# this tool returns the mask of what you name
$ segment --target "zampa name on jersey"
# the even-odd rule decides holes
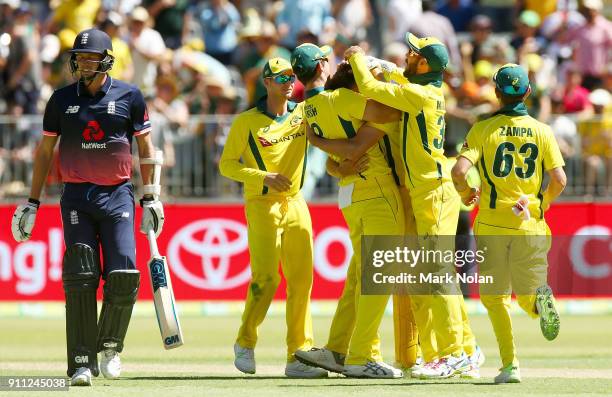
[[[305,133],[303,132],[297,132],[289,135],[278,138],[271,138],[267,139],[262,137],[258,137],[258,139],[262,147],[267,147],[280,143],[287,142],[305,135]]]
[[[531,129],[532,128],[521,127],[505,126],[501,126],[500,131],[500,136],[508,136],[533,137],[533,133]]]

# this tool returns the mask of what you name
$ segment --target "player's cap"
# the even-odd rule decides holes
[[[330,46],[324,46],[320,47],[311,43],[304,43],[297,47],[296,47],[291,56],[291,64],[295,73],[300,79],[304,78],[308,78],[313,75],[319,61],[328,57],[332,50]]]
[[[449,55],[446,47],[439,39],[432,37],[419,38],[409,32],[405,35],[405,40],[411,50],[417,53],[425,58],[433,72],[441,72],[447,68],[449,61]]]
[[[288,70],[292,72],[292,67],[290,63],[286,59],[280,58],[272,58],[266,63],[263,69],[263,78],[273,77],[282,73]]]
[[[583,0],[581,5],[585,8],[599,11],[603,9],[603,4],[602,0]]]
[[[68,52],[73,53],[94,53],[113,56],[113,48],[111,39],[107,33],[97,29],[88,29],[79,33],[76,37],[72,49]]]
[[[519,22],[520,22],[525,25],[533,28],[537,28],[540,24],[541,23],[541,19],[538,13],[532,10],[524,10],[519,16]]]
[[[493,80],[496,86],[504,95],[513,96],[521,96],[525,94],[529,88],[530,85],[528,75],[525,69],[519,65],[510,63],[504,65],[497,71],[493,77]]]
[[[130,18],[134,21],[147,22],[149,19],[149,14],[145,7],[139,6],[134,8],[130,14]]]

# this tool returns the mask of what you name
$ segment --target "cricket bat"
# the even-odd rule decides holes
[[[154,299],[154,305],[163,343],[165,349],[171,349],[179,347],[184,343],[183,336],[176,308],[174,295],[167,261],[165,256],[160,255],[157,244],[155,230],[149,229],[147,235],[151,256],[147,266],[148,267]],[[163,160],[163,153],[157,150],[154,161],[153,184],[159,186],[160,181],[161,167]]]

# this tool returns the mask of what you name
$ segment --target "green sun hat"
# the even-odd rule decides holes
[[[301,79],[307,79],[313,76],[316,68],[319,61],[326,58],[330,55],[332,50],[330,46],[324,46],[320,47],[311,43],[304,43],[297,47],[296,47],[291,56],[291,65],[296,75]]]
[[[432,72],[441,72],[445,70],[449,63],[449,56],[447,48],[438,38],[430,37],[418,38],[410,32],[406,33],[405,40],[411,50],[421,55],[427,60]]]

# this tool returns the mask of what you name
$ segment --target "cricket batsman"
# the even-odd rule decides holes
[[[300,192],[305,176],[307,142],[303,124],[302,105],[289,101],[296,77],[289,62],[280,58],[271,58],[263,68],[263,77],[267,95],[260,99],[257,106],[238,115],[231,127],[220,161],[220,173],[229,178],[243,183],[252,274],[240,328],[234,348],[236,369],[248,374],[254,374],[256,370],[254,350],[257,342],[257,329],[264,319],[280,281],[278,266],[280,260],[287,285],[286,318],[287,326],[287,361],[285,375],[292,378],[318,378],[327,376],[327,371],[306,365],[296,360],[293,355],[297,351],[310,349],[313,342],[310,308],[310,296],[313,276],[312,226],[308,207]]]
[[[499,347],[502,364],[499,374],[494,379],[495,383],[519,383],[521,379],[512,330],[510,311],[511,293],[515,292],[520,307],[533,318],[539,318],[541,330],[546,339],[553,340],[558,335],[560,324],[551,289],[547,284],[547,254],[550,247],[550,231],[543,216],[551,204],[562,192],[566,184],[563,158],[550,127],[529,116],[524,102],[531,92],[528,75],[520,65],[506,64],[499,69],[493,78],[501,109],[489,118],[477,123],[471,128],[452,172],[452,177],[457,190],[466,204],[474,202],[479,193],[477,189],[469,186],[466,181],[467,172],[473,166],[477,166],[482,182],[479,209],[474,226],[478,248],[487,252],[478,272],[483,276],[491,275],[495,281],[493,286],[480,285],[481,301],[487,309]],[[549,174],[550,180],[547,188],[543,189],[544,172]]]
[[[352,377],[385,378],[399,378],[403,376],[403,372],[385,363],[382,358],[378,330],[390,295],[361,295],[361,239],[363,235],[404,235],[404,213],[400,195],[387,158],[376,143],[381,136],[381,131],[369,126],[362,127],[365,121],[377,123],[387,123],[399,120],[399,112],[364,97],[357,92],[344,88],[325,90],[325,84],[331,75],[328,60],[330,48],[307,43],[297,47],[292,54],[291,61],[295,72],[305,87],[306,97],[303,114],[315,135],[326,138],[328,142],[337,139],[344,139],[361,135],[372,143],[361,146],[361,153],[355,154],[356,160],[367,152],[368,166],[364,172],[343,177],[339,182],[339,204],[349,229],[353,252],[343,292],[338,304],[326,348],[295,352],[300,361]],[[332,157],[337,162],[342,162],[345,158]]]
[[[429,250],[453,249],[450,238],[455,235],[460,207],[459,198],[454,190],[443,151],[445,106],[442,90],[442,75],[448,63],[447,47],[434,37],[418,38],[407,32],[406,39],[409,49],[406,55],[406,68],[403,75],[410,81],[401,85],[377,81],[367,68],[367,60],[362,48],[354,46],[348,49],[344,57],[350,62],[360,94],[401,111],[401,137],[402,157],[408,180],[408,187],[414,212],[419,243]],[[476,368],[480,358],[463,306],[462,295],[448,295],[411,295],[410,303],[418,329],[425,365],[411,374],[423,378],[445,378],[458,374],[466,374]],[[441,271],[454,271],[450,263],[433,264]],[[439,236],[445,236],[450,241],[440,240]]]
[[[19,242],[30,239],[40,201],[41,192],[53,158],[54,148],[59,140],[60,169],[64,185],[60,204],[66,250],[63,258],[62,277],[65,294],[67,361],[71,386],[92,386],[92,377],[102,372],[105,378],[114,379],[120,377],[121,365],[119,355],[124,347],[124,342],[140,283],[140,272],[136,269],[134,227],[134,190],[130,181],[132,169],[131,147],[133,138],[137,141],[144,189],[141,231],[145,233],[152,228],[158,236],[164,224],[163,206],[156,198],[160,187],[152,185],[153,147],[150,135],[151,128],[144,99],[139,89],[109,76],[114,60],[111,39],[106,33],[96,29],[89,29],[78,33],[71,50],[70,69],[79,81],[55,91],[47,103],[43,121],[43,136],[35,157],[31,191],[27,204],[18,206],[12,220],[12,236]],[[104,298],[100,316],[98,319],[96,295],[101,276],[104,281]],[[99,351],[101,355],[99,368],[97,357]]]

